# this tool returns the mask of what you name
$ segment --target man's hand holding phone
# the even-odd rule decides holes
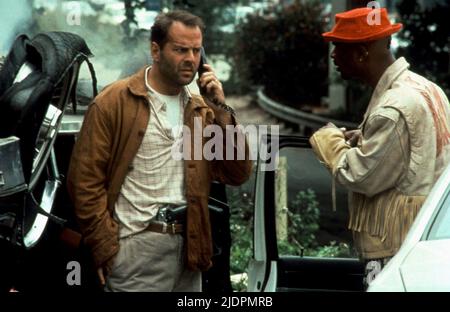
[[[217,78],[211,66],[207,64],[205,53],[202,46],[201,53],[201,57],[198,70],[198,77],[197,83],[199,87],[200,93],[203,97],[208,105],[215,111],[216,115],[216,120],[221,120],[223,124],[230,124],[232,121],[230,114],[235,116],[235,113],[233,109],[225,104],[225,97],[221,82]]]
[[[211,66],[207,62],[203,46],[201,49],[201,57],[198,70],[198,75],[199,77],[197,81],[201,95],[205,97],[209,100],[215,104],[220,103],[225,104],[225,98],[221,82],[217,78]]]
[[[201,95],[205,97],[215,104],[220,103],[225,104],[225,98],[222,86],[222,83],[218,79],[215,74],[211,66],[207,64],[204,64],[203,67],[205,70],[203,74],[199,78],[197,81],[200,91]]]

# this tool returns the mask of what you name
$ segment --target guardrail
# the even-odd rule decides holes
[[[359,124],[350,122],[332,119],[321,116],[314,114],[304,112],[281,104],[269,98],[263,93],[263,89],[259,89],[257,92],[258,102],[261,108],[272,115],[279,119],[303,126],[309,127],[313,129],[313,130],[321,128],[329,122],[333,123],[339,127],[344,127],[349,129],[356,128]]]
[[[269,98],[263,93],[262,89],[257,90],[258,103],[262,109],[279,119],[303,126],[309,127],[313,129],[319,129],[330,121],[339,127],[345,127],[349,129],[356,128],[359,124],[339,120],[331,119],[314,114],[303,112],[281,104]],[[73,135],[78,133],[81,127],[83,120],[83,115],[78,115],[64,114],[60,130],[58,135]]]

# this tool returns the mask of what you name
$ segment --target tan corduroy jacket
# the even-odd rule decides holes
[[[90,247],[96,267],[101,266],[118,252],[118,225],[111,215],[121,187],[146,131],[150,114],[144,78],[145,67],[136,74],[126,79],[118,81],[107,87],[94,99],[87,112],[73,152],[68,172],[67,187],[74,204],[76,216],[86,245]],[[208,207],[208,199],[210,184],[213,180],[232,185],[240,185],[249,178],[252,166],[249,159],[248,146],[246,146],[246,160],[208,161],[204,159],[200,160],[185,160],[186,198],[188,202],[186,242],[187,250],[187,267],[192,270],[207,270],[211,264],[212,251],[211,232]],[[194,117],[201,117],[203,127],[217,122],[222,127],[227,123],[235,123],[234,117],[226,116],[215,116],[214,112],[203,100],[200,96],[194,95],[184,109],[184,123],[194,133]],[[191,135],[192,144],[194,144],[194,135]],[[208,141],[204,138],[202,144]],[[192,145],[191,152],[195,153]]]
[[[404,58],[400,58],[388,68],[381,78],[373,94],[360,129],[362,134],[357,146],[353,147],[346,144],[342,131],[337,128],[324,128],[315,133],[310,140],[315,152],[330,170],[337,182],[348,188],[351,192],[349,228],[353,231],[356,248],[363,259],[371,259],[391,257],[397,252],[426,197],[437,179],[450,161],[450,105],[444,92],[435,84],[408,70],[409,65]]]

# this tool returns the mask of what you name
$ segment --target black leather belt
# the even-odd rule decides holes
[[[146,229],[146,230],[159,233],[168,234],[180,234],[183,232],[184,228],[182,224],[173,223],[169,224],[165,223],[150,223]]]

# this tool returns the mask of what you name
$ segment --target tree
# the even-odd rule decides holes
[[[124,31],[125,36],[124,41],[124,45],[136,45],[136,41],[140,39],[137,33],[132,31],[132,24],[138,25],[135,18],[135,9],[144,8],[146,4],[146,0],[123,0],[125,8],[125,19],[121,25]]]
[[[237,34],[237,42],[234,47],[236,66],[240,79],[254,85],[264,86],[266,94],[274,99],[298,108],[306,104],[319,106],[320,100],[327,92],[328,70],[328,46],[321,36],[325,29],[326,24],[322,5],[316,1],[308,2],[297,1],[289,6],[277,6],[261,15],[248,16],[247,22],[241,25],[240,30]]]
[[[442,87],[448,96],[450,96],[450,23],[447,22],[450,15],[450,1],[442,1],[436,2],[434,6],[421,7],[417,0],[402,0],[398,5],[398,9],[401,21],[404,25],[404,29],[400,34],[400,38],[406,42],[408,46],[399,48],[398,52],[398,56],[403,56],[411,63],[411,69],[435,82]]]

